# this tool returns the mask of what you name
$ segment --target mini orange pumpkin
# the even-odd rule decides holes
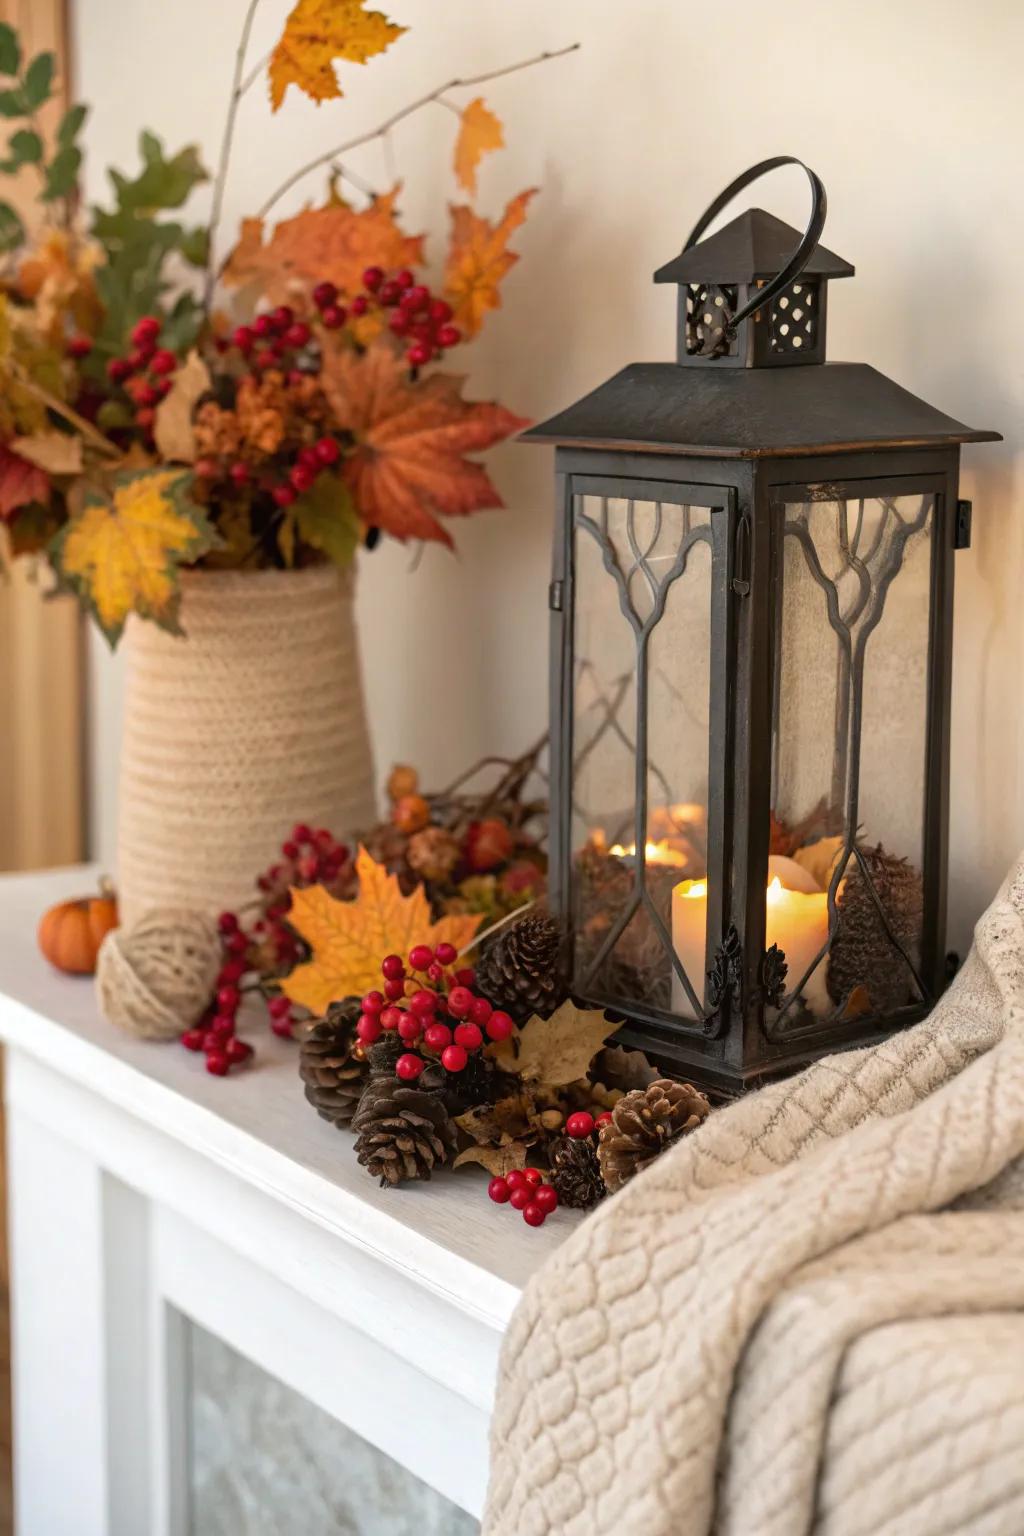
[[[99,948],[107,933],[118,926],[118,910],[116,894],[105,880],[101,885],[99,894],[61,902],[52,907],[43,915],[38,927],[37,942],[44,957],[56,968],[67,973],[89,975],[95,972]]]

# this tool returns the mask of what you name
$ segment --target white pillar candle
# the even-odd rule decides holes
[[[775,944],[784,952],[788,968],[786,980],[787,990],[797,985],[822,948],[828,936],[827,893],[818,889],[807,871],[790,859],[774,856],[769,860],[769,883],[766,894],[766,949]],[[707,880],[682,881],[672,891],[672,931],[674,947],[700,1002],[704,997],[707,918]],[[814,971],[802,991],[806,1001],[814,1015],[823,1017],[832,1009],[825,984],[825,961]],[[673,1009],[683,1017],[696,1017],[681,981],[673,975]]]

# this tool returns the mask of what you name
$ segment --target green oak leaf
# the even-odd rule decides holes
[[[60,148],[70,147],[80,132],[88,115],[89,108],[83,104],[79,104],[70,108],[62,118],[57,131],[57,141]]]
[[[33,59],[25,73],[22,85],[24,97],[29,110],[33,111],[44,104],[49,98],[51,93],[56,61],[53,52],[43,52]]]
[[[10,160],[6,163],[18,167],[25,164],[37,164],[43,157],[43,143],[39,134],[33,130],[23,129],[14,133],[9,140]]]
[[[15,76],[19,72],[21,61],[21,51],[17,33],[9,23],[0,23],[0,73],[10,76]]]

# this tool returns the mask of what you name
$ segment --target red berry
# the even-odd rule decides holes
[[[278,357],[274,350],[269,348],[265,348],[256,353],[254,360],[255,367],[261,370],[266,370],[275,367]]]
[[[124,381],[132,371],[130,362],[125,358],[113,358],[106,364],[106,373],[111,382],[116,384]]]
[[[424,972],[434,960],[434,950],[428,946],[420,944],[413,947],[409,952],[408,961],[410,968],[416,971]]]
[[[404,291],[409,289],[414,285],[415,279],[413,273],[408,269],[401,269],[396,273],[394,281],[399,289]]]
[[[442,1053],[441,1058],[442,1064],[447,1071],[454,1073],[458,1073],[464,1070],[468,1059],[466,1050],[459,1045],[453,1044],[446,1047]]]
[[[401,957],[396,954],[388,954],[381,963],[381,971],[386,980],[403,979],[405,974],[405,968]]]
[[[139,372],[146,368],[153,353],[152,346],[134,349],[128,356],[128,361],[130,368],[133,373]]]
[[[248,1043],[234,1037],[226,1042],[224,1049],[230,1063],[238,1064],[248,1059],[253,1053],[253,1047]]]
[[[394,305],[400,297],[402,290],[396,281],[390,280],[382,285],[378,294],[379,302],[386,306]]]
[[[272,493],[273,499],[279,507],[285,508],[291,505],[296,499],[296,493],[290,484],[279,484],[273,488]]]
[[[610,1111],[606,1111],[596,1117],[595,1122],[595,1128],[599,1130],[604,1125],[613,1122],[613,1116]]]
[[[229,961],[222,966],[218,978],[222,984],[236,983],[245,973],[245,960],[238,958]],[[247,942],[242,934],[232,935],[232,939],[241,939],[243,946]]]
[[[338,293],[336,286],[327,280],[316,285],[312,291],[313,301],[317,308],[322,310],[335,304]]]
[[[375,292],[380,286],[384,278],[383,270],[378,266],[371,266],[366,269],[362,276],[363,286],[371,292]]]
[[[587,1111],[578,1111],[568,1117],[565,1128],[568,1135],[575,1139],[584,1139],[590,1136],[594,1129],[594,1117]]]
[[[298,844],[303,845],[311,843],[313,839],[313,834],[311,829],[308,824],[302,823],[296,823],[292,830],[291,840]]]
[[[389,319],[389,328],[393,334],[400,336],[406,335],[410,328],[410,321],[409,316],[400,310],[396,310]]]
[[[135,424],[139,427],[140,430],[146,433],[150,433],[155,421],[155,411],[150,407],[143,407],[136,411],[134,415]]]
[[[442,324],[450,320],[453,313],[452,306],[443,299],[434,299],[431,303],[429,309],[430,318],[438,324]]]
[[[346,317],[345,308],[334,305],[330,305],[323,309],[321,315],[322,324],[326,329],[331,330],[337,329],[344,325]]]
[[[460,1019],[464,1018],[468,1015],[474,1000],[473,995],[466,986],[457,985],[448,993],[448,1009],[453,1016]]]
[[[66,349],[69,355],[75,358],[83,358],[89,355],[93,347],[92,339],[83,335],[74,335],[66,342]]]
[[[379,1017],[379,1021],[383,1029],[391,1031],[397,1029],[404,1015],[404,1011],[393,1005],[383,1009]]]
[[[470,989],[474,987],[476,979],[476,974],[474,969],[470,967],[466,967],[455,972],[455,980],[458,985]]]
[[[501,1010],[496,1010],[490,1016],[485,1025],[486,1031],[491,1040],[498,1041],[508,1038],[512,1033],[515,1026],[511,1016]]]
[[[429,980],[435,984],[442,983],[444,974],[442,965],[435,961],[427,968],[426,975]]]
[[[165,398],[170,391],[172,386],[172,381],[166,377],[158,379],[154,387],[160,399]]]
[[[150,369],[153,374],[162,375],[173,373],[177,367],[177,360],[175,355],[169,348],[161,348],[155,352],[150,362]]]
[[[423,1026],[422,1021],[417,1015],[405,1010],[398,1025],[398,1033],[401,1039],[408,1044],[414,1044],[421,1037]]]
[[[538,1228],[542,1226],[546,1219],[547,1212],[535,1199],[524,1207],[522,1213],[525,1222],[532,1227]]]
[[[454,325],[446,324],[439,327],[435,338],[438,345],[444,348],[449,348],[458,344],[461,340],[461,331]]]
[[[340,453],[340,449],[336,440],[331,437],[323,437],[316,442],[313,449],[321,466],[330,466],[338,460]]]
[[[186,1049],[196,1052],[202,1049],[206,1032],[201,1028],[192,1028],[185,1031],[181,1037],[181,1043]]]
[[[160,333],[162,324],[158,317],[151,315],[145,315],[137,322],[130,333],[132,341],[136,347],[148,347],[152,345]]]
[[[236,486],[240,487],[244,486],[248,483],[250,476],[249,466],[243,461],[240,460],[233,463],[229,469],[229,477]]]
[[[433,349],[427,342],[417,341],[407,350],[406,357],[411,367],[418,367],[429,363],[433,355]]]
[[[522,1169],[513,1169],[505,1176],[510,1189],[526,1186],[528,1182]]]
[[[373,1014],[379,1013],[385,1005],[385,999],[379,990],[373,990],[365,994],[362,1000],[362,1008],[364,1013]]]
[[[429,290],[423,284],[415,284],[405,290],[400,301],[402,309],[409,313],[414,314],[427,307],[430,297]]]
[[[239,927],[239,922],[236,914],[229,911],[225,911],[220,914],[217,920],[218,931],[223,935],[230,935],[236,932]]]
[[[227,1074],[229,1067],[229,1058],[226,1051],[221,1049],[213,1049],[206,1052],[206,1070],[213,1075],[223,1076]]]
[[[513,849],[514,843],[512,833],[505,822],[496,818],[491,818],[470,824],[466,837],[465,850],[468,863],[475,872],[484,873],[507,861]]]
[[[283,995],[275,995],[268,1000],[268,1010],[272,1017],[276,1018],[287,1017],[291,1011],[291,1003],[290,999]]]
[[[482,1026],[486,1025],[493,1011],[492,1006],[488,1000],[481,996],[476,996],[473,1000],[468,1017],[475,1024]]]
[[[511,1192],[507,1179],[497,1176],[490,1180],[488,1187],[488,1197],[496,1203],[508,1203]]]
[[[204,457],[197,460],[194,465],[194,470],[197,477],[201,479],[214,479],[219,477],[220,469],[216,460]]]
[[[439,1052],[444,1050],[452,1042],[452,1032],[448,1026],[440,1023],[432,1023],[427,1026],[424,1032],[424,1043],[431,1049]]]
[[[438,999],[436,993],[428,989],[421,989],[412,995],[409,1001],[410,1008],[417,1014],[423,1016],[432,1016],[436,1011]]]
[[[289,326],[285,332],[283,339],[289,347],[299,349],[305,346],[310,340],[311,332],[308,325],[300,321]]]
[[[454,1033],[455,1043],[469,1051],[478,1049],[482,1045],[483,1037],[479,1026],[474,1023],[463,1023],[456,1026]]]
[[[254,335],[262,339],[266,339],[272,336],[274,328],[270,315],[266,313],[261,313],[254,318],[251,329]]]
[[[557,1208],[559,1201],[558,1193],[552,1185],[545,1183],[536,1188],[534,1195],[534,1202],[547,1216]]]
[[[247,325],[240,325],[234,331],[232,337],[235,346],[245,353],[251,350],[254,340],[254,331]]]
[[[275,331],[284,332],[292,325],[294,318],[294,313],[290,306],[283,305],[274,309],[270,316],[272,326]]]
[[[363,1013],[356,1023],[356,1035],[365,1044],[373,1044],[379,1039],[382,1032],[378,1015]]]
[[[369,306],[365,295],[356,295],[352,300],[349,307],[351,315],[358,318],[364,315],[367,311]]]
[[[404,995],[405,983],[403,978],[388,978],[384,984],[384,992],[386,997],[391,1003],[401,999]]]
[[[292,467],[289,473],[290,482],[297,492],[301,494],[311,489],[317,477],[317,472],[300,463]]]
[[[533,1203],[533,1189],[525,1182],[510,1187],[510,1203],[516,1210],[522,1210]]]
[[[288,1018],[272,1019],[270,1026],[273,1033],[280,1038],[285,1039],[293,1039],[292,1023],[289,1017]]]
[[[425,1063],[420,1056],[410,1052],[399,1056],[395,1064],[395,1074],[404,1081],[412,1081],[418,1078],[424,1069]]]
[[[534,1188],[539,1187],[543,1182],[543,1175],[540,1169],[532,1167],[527,1167],[523,1171],[527,1184]]]
[[[435,947],[435,958],[443,965],[452,965],[457,958],[457,950],[453,944],[446,942],[442,942]]]

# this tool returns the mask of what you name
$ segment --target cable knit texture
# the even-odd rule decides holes
[[[880,1045],[831,1057],[716,1114],[590,1217],[531,1280],[507,1332],[492,1427],[492,1467],[483,1536],[719,1536],[937,1536],[948,1533],[1018,1536],[1024,1526],[1024,911],[1024,859],[978,925],[972,954],[928,1020]]]
[[[305,821],[343,836],[374,821],[373,773],[353,612],[353,573],[322,566],[295,571],[182,573],[181,638],[133,617],[128,626],[129,666],[119,796],[118,879],[121,921],[128,927],[153,908],[179,907],[216,914],[251,900],[257,875],[272,862],[295,821]]]

